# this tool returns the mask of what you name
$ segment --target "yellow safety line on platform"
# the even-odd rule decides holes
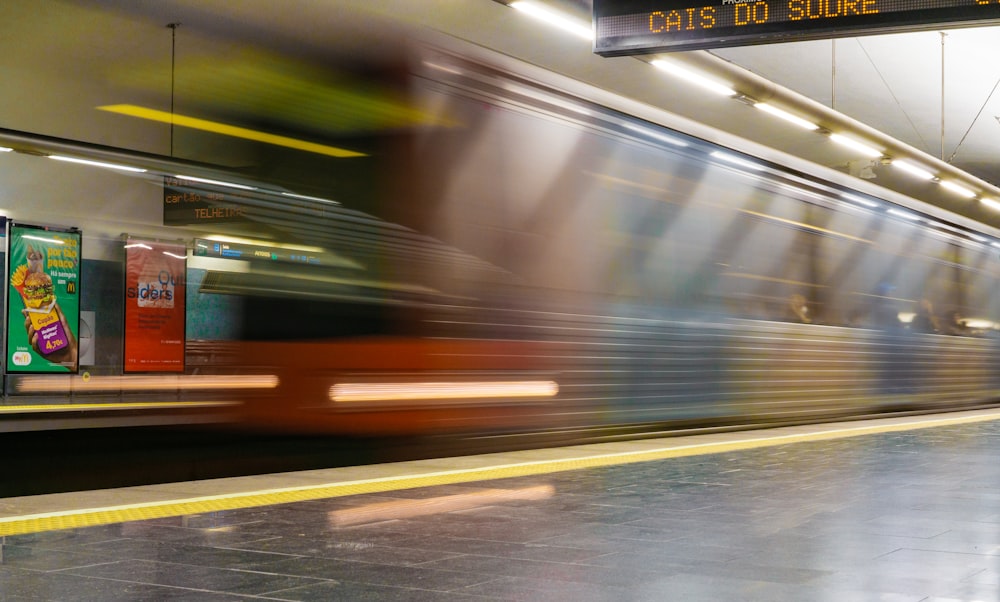
[[[228,510],[425,487],[546,474],[552,473],[760,448],[797,443],[830,440],[872,434],[878,434],[1000,420],[1000,410],[991,413],[897,423],[845,427],[809,433],[782,435],[765,435],[732,441],[671,446],[648,450],[589,455],[573,458],[534,461],[501,465],[314,485],[206,496],[185,499],[62,511],[0,518],[0,536],[23,534]]]
[[[157,409],[180,409],[191,408],[224,407],[237,405],[239,402],[227,401],[192,401],[190,402],[121,402],[54,404],[31,404],[8,406],[0,406],[0,414],[67,411],[98,410],[111,410],[134,409],[138,410]]]

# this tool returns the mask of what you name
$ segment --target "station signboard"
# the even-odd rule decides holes
[[[701,49],[924,30],[1000,23],[1000,0],[642,0],[593,0],[595,35],[594,51],[603,56],[612,56]]]

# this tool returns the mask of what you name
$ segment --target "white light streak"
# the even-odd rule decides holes
[[[849,137],[838,134],[830,134],[830,139],[840,145],[859,152],[868,157],[875,158],[882,156],[882,151]]]
[[[767,103],[757,103],[753,105],[758,109],[787,121],[807,130],[814,130],[818,129],[818,125]]]
[[[893,160],[891,165],[912,176],[922,180],[930,180],[934,178],[934,174],[912,163],[902,160]]]
[[[681,66],[671,61],[661,60],[651,60],[651,65],[686,81],[722,96],[734,96],[738,93],[727,84],[708,77],[686,67]]]
[[[545,23],[573,34],[588,41],[593,41],[594,35],[592,26],[584,23],[566,15],[534,2],[524,1],[515,1],[508,6]]]

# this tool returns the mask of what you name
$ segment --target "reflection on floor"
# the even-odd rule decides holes
[[[7,537],[3,542],[0,587],[2,600],[499,600],[682,600],[687,601],[762,600],[1000,600],[1000,420],[903,432],[895,432],[465,484],[457,484]]]

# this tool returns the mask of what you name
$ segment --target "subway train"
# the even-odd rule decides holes
[[[55,397],[85,406],[114,401],[119,416],[135,416],[144,403],[188,411],[204,405],[218,421],[251,429],[338,434],[577,432],[613,428],[640,430],[832,420],[890,411],[946,410],[995,403],[1000,387],[995,367],[1000,356],[1000,243],[991,232],[895,194],[858,190],[849,174],[764,161],[731,145],[696,137],[650,108],[589,101],[585,90],[522,66],[469,58],[441,48],[424,48],[393,80],[419,124],[371,137],[365,162],[340,170],[367,184],[325,193],[317,183],[300,195],[287,183],[134,153],[6,133],[5,144],[43,150],[48,146],[103,160],[115,159],[148,168],[142,175],[103,175],[150,207],[126,224],[132,237],[179,240],[187,250],[184,369],[166,375],[123,369],[124,243],[112,224],[84,225],[83,304],[96,312],[98,358],[70,375],[7,375],[5,402],[22,409]],[[165,188],[198,200],[201,213],[188,220],[160,202]],[[36,420],[22,428],[45,428],[55,423]]]

